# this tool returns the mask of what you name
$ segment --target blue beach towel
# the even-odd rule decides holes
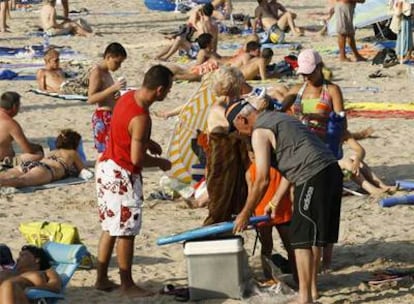
[[[8,69],[3,69],[5,70],[0,70],[0,80],[36,80],[36,75],[20,75],[12,70]]]

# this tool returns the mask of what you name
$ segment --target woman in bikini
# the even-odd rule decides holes
[[[325,79],[322,72],[323,68],[323,64],[322,59],[318,52],[308,49],[301,52],[298,57],[298,65],[297,74],[303,75],[304,83],[293,87],[287,94],[283,103],[283,110],[291,113],[295,116],[314,133],[325,142],[326,138],[328,120],[331,112],[339,113],[344,111],[344,104],[341,89],[335,84]],[[322,271],[326,271],[330,269],[331,265],[333,249],[333,244],[328,244],[323,251]],[[346,129],[346,120],[345,125],[344,129]]]
[[[56,150],[51,151],[51,153],[39,161],[28,161],[24,162],[19,166],[0,173],[0,186],[21,187],[35,186],[42,185],[71,176],[78,176],[84,166],[77,152],[77,150],[81,137],[78,133],[70,129],[66,129],[61,131],[56,140]]]

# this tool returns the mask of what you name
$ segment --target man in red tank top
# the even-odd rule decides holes
[[[130,296],[144,297],[152,295],[152,293],[137,286],[133,281],[131,272],[135,237],[140,231],[142,219],[142,204],[143,200],[141,171],[143,167],[158,167],[162,170],[168,170],[172,167],[170,161],[156,156],[162,153],[160,145],[150,139],[151,133],[151,119],[149,113],[149,108],[154,102],[164,100],[172,85],[172,72],[164,66],[157,65],[152,67],[146,72],[142,86],[137,90],[128,92],[121,97],[114,108],[106,150],[101,157],[96,170],[96,181],[99,215],[103,231],[101,235],[98,247],[97,279],[95,285],[97,289],[109,291],[118,286],[108,279],[108,267],[114,246],[117,240],[117,258],[120,275],[122,292]]]

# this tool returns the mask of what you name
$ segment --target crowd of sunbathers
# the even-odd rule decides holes
[[[262,248],[262,256],[270,259],[273,248],[272,229],[276,226],[288,254],[290,269],[299,285],[299,303],[311,303],[318,298],[316,279],[321,252],[323,247],[323,269],[329,269],[332,257],[332,248],[338,237],[343,172],[370,194],[376,195],[396,190],[379,179],[364,162],[365,150],[357,141],[373,133],[370,129],[352,133],[348,129],[341,89],[327,77],[326,68],[319,53],[311,49],[303,50],[297,57],[295,73],[303,78],[303,83],[289,88],[281,85],[270,88],[253,88],[247,81],[282,76],[277,71],[268,68],[274,55],[271,48],[260,49],[262,41],[256,33],[249,35],[234,56],[223,56],[218,54],[219,33],[216,21],[225,19],[231,15],[233,6],[229,0],[213,2],[193,9],[186,25],[179,33],[169,36],[172,42],[156,55],[156,60],[166,61],[178,51],[195,60],[195,65],[184,67],[169,64],[152,66],[146,73],[141,87],[121,95],[120,90],[127,88],[125,79],[114,80],[111,73],[119,69],[127,56],[126,48],[115,42],[108,45],[101,60],[76,79],[67,79],[60,66],[59,51],[51,47],[44,54],[45,67],[36,72],[39,90],[55,93],[88,95],[88,104],[97,104],[91,121],[95,147],[98,153],[96,185],[102,233],[98,250],[98,270],[95,288],[102,290],[111,290],[119,286],[108,279],[109,260],[116,240],[122,249],[117,252],[120,265],[121,289],[128,294],[140,296],[152,295],[134,284],[131,274],[133,242],[141,227],[142,187],[141,168],[148,166],[156,166],[163,170],[171,169],[171,161],[156,156],[162,153],[161,146],[151,139],[151,122],[149,109],[153,102],[165,100],[174,80],[198,81],[209,78],[213,93],[219,98],[208,113],[206,135],[208,139],[205,152],[207,161],[205,191],[199,201],[189,202],[194,206],[207,206],[209,213],[204,223],[209,224],[230,220],[237,213],[234,232],[246,229],[248,217],[252,214],[272,214],[272,222],[258,227]],[[85,173],[85,164],[78,153],[81,137],[75,130],[61,130],[56,138],[55,149],[45,156],[42,146],[30,142],[15,118],[21,106],[19,93],[9,91],[0,95],[0,186],[23,187],[41,185],[71,176],[92,176]],[[247,20],[254,32],[264,29],[270,42],[271,34],[290,31],[292,37],[300,37],[305,32],[294,23],[297,15],[275,0],[259,0],[253,17]],[[72,33],[87,37],[92,32],[87,25],[68,20],[61,24],[56,23],[55,1],[47,0],[41,10],[42,28],[49,35]],[[340,60],[348,59],[342,51],[348,39],[357,61],[364,59],[356,51],[352,21],[352,15],[357,1],[338,1],[334,9],[338,11]],[[2,281],[0,276],[0,298],[16,288],[14,302],[23,303],[19,279]],[[29,268],[37,271],[40,259],[35,252],[26,248],[20,255],[28,257],[33,265]],[[166,118],[181,112],[179,108],[168,112],[158,112],[158,116]],[[349,144],[352,153],[343,155],[342,143]],[[14,140],[22,152],[16,155],[12,144]],[[263,263],[265,277],[271,277],[270,269]],[[113,192],[112,185],[118,185],[121,190]],[[49,281],[54,282],[55,274],[51,271]],[[340,132],[332,135],[330,129],[335,128]]]

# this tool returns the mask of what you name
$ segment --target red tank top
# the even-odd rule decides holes
[[[128,129],[130,121],[137,116],[142,115],[149,115],[148,111],[138,105],[134,97],[136,91],[134,90],[124,94],[117,102],[114,108],[110,128],[110,133],[106,149],[100,159],[101,161],[110,159],[123,168],[133,173],[140,173],[142,168],[137,167],[133,165],[130,154],[131,148],[131,136],[129,133]]]

